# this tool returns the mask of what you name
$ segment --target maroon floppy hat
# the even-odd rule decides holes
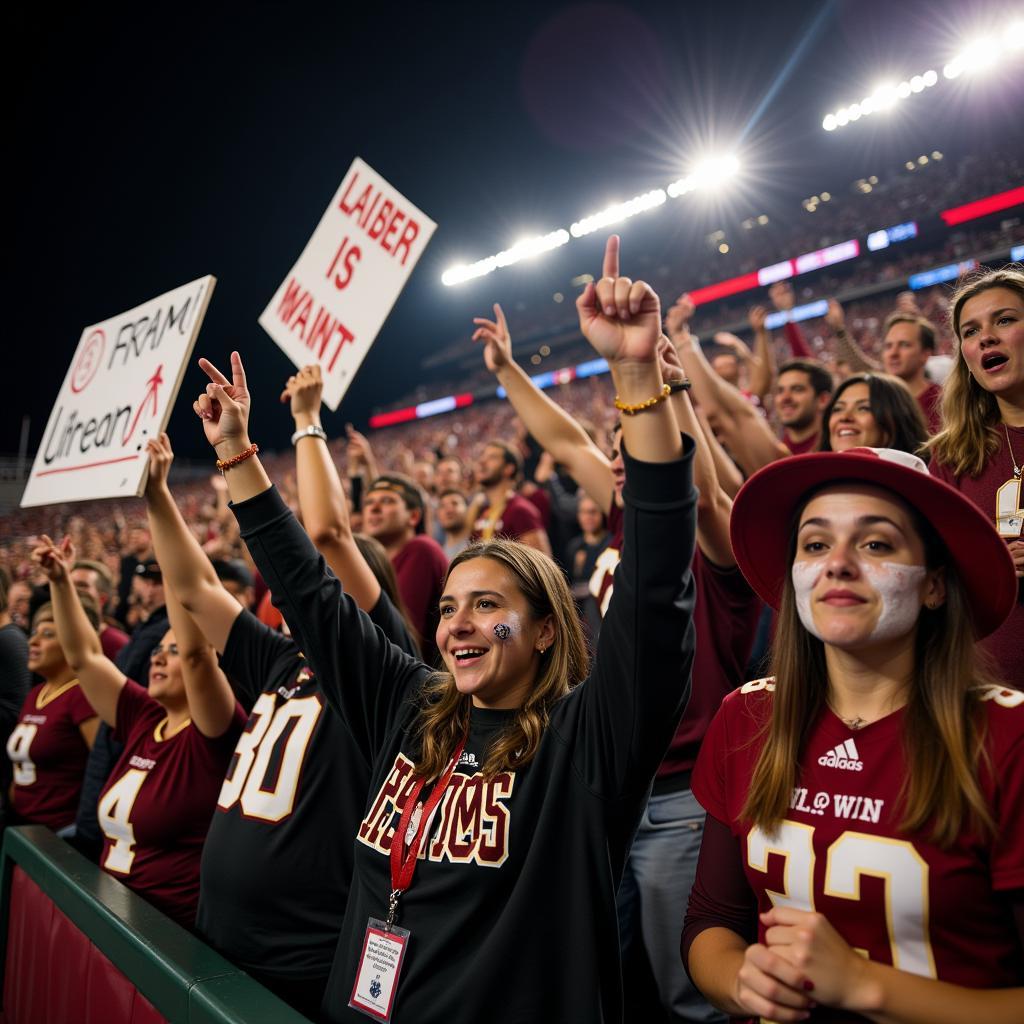
[[[789,537],[795,512],[804,502],[808,492],[831,483],[856,482],[882,487],[895,493],[927,520],[945,544],[959,579],[966,592],[978,638],[994,632],[1009,615],[1017,599],[1018,587],[1013,561],[1006,544],[982,510],[949,485],[929,475],[923,461],[914,455],[891,449],[856,448],[843,452],[820,452],[787,457],[762,468],[742,486],[735,499],[731,517],[731,540],[738,566],[753,589],[768,604],[778,609],[785,579],[789,574]]]

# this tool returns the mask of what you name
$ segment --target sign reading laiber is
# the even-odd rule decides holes
[[[130,310],[85,328],[49,419],[20,505],[24,507],[98,498],[136,496],[141,495],[148,465],[145,442],[165,429],[216,282],[210,275],[175,289]]]
[[[321,367],[324,381],[323,400],[332,410],[336,409],[437,226],[361,159],[356,158],[299,258],[258,321],[298,368],[316,361]]]

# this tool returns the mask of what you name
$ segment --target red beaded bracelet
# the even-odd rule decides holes
[[[218,459],[216,462],[216,467],[222,474],[227,470],[246,460],[259,452],[259,448],[258,444],[254,443],[241,452],[230,458],[225,460]]]

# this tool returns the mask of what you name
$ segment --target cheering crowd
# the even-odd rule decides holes
[[[618,1021],[634,1004],[621,965],[642,950],[665,1020],[875,1020],[902,1024],[1024,1020],[1024,510],[1024,273],[1016,266],[980,271],[959,284],[941,324],[909,292],[898,297],[869,346],[831,301],[829,361],[789,322],[777,339],[765,326],[767,307],[792,309],[794,290],[780,282],[748,313],[753,345],[723,334],[707,347],[692,332],[695,304],[623,275],[616,236],[576,304],[581,335],[611,368],[611,383],[585,380],[555,402],[513,358],[512,324],[499,305],[474,320],[473,343],[508,403],[422,433],[328,436],[320,420],[321,369],[311,365],[289,376],[280,395],[249,393],[242,352],[225,368],[200,359],[208,383],[192,405],[217,463],[215,482],[172,487],[169,437],[150,440],[144,518],[77,515],[61,535],[11,536],[0,575],[0,703],[7,742],[4,825],[44,824],[315,1021]],[[294,417],[293,452],[268,458],[250,429],[250,412],[280,397]]]

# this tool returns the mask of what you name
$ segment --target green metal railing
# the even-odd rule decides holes
[[[0,973],[5,966],[12,873],[18,865],[52,901],[55,905],[134,985],[168,1021],[185,1024],[308,1024],[308,1020],[235,966],[92,863],[43,826],[29,826],[6,830],[0,857]],[[0,977],[0,1007],[3,999],[3,981]]]

